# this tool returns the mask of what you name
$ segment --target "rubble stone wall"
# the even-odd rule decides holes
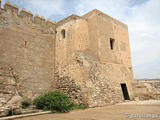
[[[151,99],[160,100],[160,80],[137,80],[133,85],[134,90],[136,98],[139,100],[146,100]]]

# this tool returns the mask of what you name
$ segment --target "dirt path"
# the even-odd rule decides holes
[[[61,114],[50,114],[42,115],[31,117],[30,117],[19,119],[17,120],[160,120],[160,104],[145,105],[139,104],[123,104],[119,105],[114,105],[103,107],[94,108],[90,108],[85,110],[79,110],[73,111],[69,113]],[[146,118],[143,117],[143,115],[150,115],[150,117]],[[139,115],[140,118],[130,118],[132,117],[136,117],[136,114]],[[156,118],[151,118],[151,117],[155,117]]]

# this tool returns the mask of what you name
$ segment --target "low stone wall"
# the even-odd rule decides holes
[[[160,100],[160,80],[137,80],[133,85],[134,90],[135,94],[135,98],[138,100],[147,100],[151,99]]]

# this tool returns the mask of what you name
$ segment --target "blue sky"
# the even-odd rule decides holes
[[[20,9],[24,7],[27,11],[28,10],[32,11],[35,15],[37,12],[40,16],[44,16],[45,18],[49,18],[52,20],[59,20],[64,18],[72,14],[82,15],[96,8],[117,19],[127,24],[129,28],[129,32],[131,48],[132,60],[134,75],[136,79],[148,78],[152,79],[153,78],[160,78],[160,32],[159,34],[160,28],[160,0],[8,0],[13,4],[17,4]],[[3,5],[6,1],[7,0],[2,0]]]

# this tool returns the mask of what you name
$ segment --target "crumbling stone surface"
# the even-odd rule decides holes
[[[10,16],[11,15],[2,10],[0,10],[0,26],[7,27],[11,24],[11,20],[12,20]]]
[[[19,106],[20,106],[20,104],[22,101],[22,96],[20,96],[19,91],[19,86],[16,74],[14,72],[13,68],[8,66],[0,66],[0,82],[1,80],[0,85],[0,108],[3,107],[1,108],[8,106],[9,106],[9,107],[14,105]],[[3,113],[2,111],[2,115],[4,113],[7,113],[5,109]]]
[[[16,105],[6,105],[5,107],[1,107],[0,110],[0,117],[4,117],[10,115],[17,115],[22,114],[23,111],[21,107]]]
[[[59,68],[57,68],[56,76],[57,82],[57,89],[59,89],[70,96],[71,99],[77,103],[81,104],[81,103],[89,105],[90,107],[99,106],[103,106],[107,104],[112,104],[123,101],[123,98],[120,86],[119,84],[115,82],[111,82],[108,75],[110,74],[105,74],[105,68],[103,68],[104,65],[99,63],[94,57],[90,55],[86,52],[79,51],[75,53],[74,57],[74,61],[72,61],[72,63],[67,66]],[[108,72],[113,69],[111,65],[109,70],[108,68]],[[79,76],[81,77],[76,77]]]
[[[9,115],[9,113],[10,109],[8,108],[1,107],[0,112],[0,117],[4,117],[8,115]]]
[[[78,104],[83,104],[81,103],[85,104],[83,101],[83,96],[82,98],[83,94],[81,92],[81,87],[77,84],[76,84],[74,79],[72,77],[68,76],[64,76],[60,77],[58,75],[56,76],[57,80],[57,89],[67,94],[74,102]]]
[[[21,96],[17,95],[15,95],[15,97],[14,95],[10,101],[9,100],[7,104],[9,105],[16,104],[20,105],[20,104],[23,100],[23,98]]]
[[[0,82],[1,80],[0,85],[0,92],[1,90],[0,94],[0,98],[1,98],[0,104],[1,106],[7,103],[14,95],[16,91],[15,90],[16,86],[15,88],[15,84],[14,77],[12,76],[10,68],[2,67],[1,65],[0,70]]]

